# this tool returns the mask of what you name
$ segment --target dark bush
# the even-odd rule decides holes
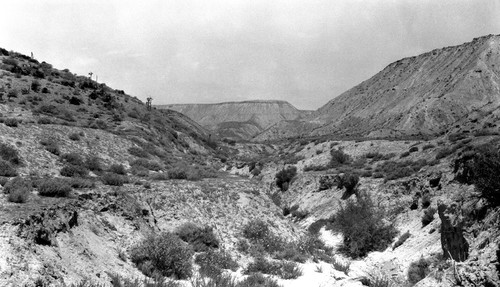
[[[282,262],[273,262],[269,261],[262,257],[257,257],[253,262],[249,264],[245,270],[246,274],[256,273],[260,273],[274,275],[286,280],[291,279],[296,279],[302,275],[302,270],[297,263],[293,262],[286,261]]]
[[[15,168],[8,162],[2,159],[0,159],[0,176],[11,177],[17,176],[18,174]]]
[[[477,147],[470,151],[465,152],[465,153],[453,162],[453,170],[457,181],[468,184],[474,184],[477,190],[494,206],[500,205],[500,178],[497,173],[500,169],[500,153],[497,147],[490,144]]]
[[[125,167],[121,164],[113,164],[108,168],[108,172],[109,172],[121,175],[126,175],[127,173]]]
[[[240,282],[238,283],[236,287],[281,287],[276,280],[266,277],[260,273],[256,273],[249,276]]]
[[[93,188],[95,187],[95,183],[92,179],[88,179],[75,177],[73,178],[71,178],[67,179],[68,184],[73,188],[77,189],[88,188]]]
[[[199,271],[201,275],[212,278],[221,274],[222,274],[223,269],[229,269],[234,271],[238,268],[238,264],[234,261],[229,253],[225,251],[209,249],[209,251],[198,254],[195,259],[195,263],[199,265],[200,267]]]
[[[342,197],[343,200],[348,199],[351,195],[355,193],[357,185],[359,182],[359,177],[357,174],[347,173],[340,176],[338,177],[337,182],[338,183],[337,188],[341,189],[345,187],[346,190]]]
[[[431,144],[426,144],[428,145],[424,145],[422,148],[422,150],[427,150],[433,148],[435,148],[435,145]]]
[[[7,126],[12,127],[18,127],[18,126],[20,122],[18,119],[14,118],[7,118],[4,120],[4,124]]]
[[[208,226],[204,227],[200,227],[192,223],[185,223],[177,228],[175,233],[185,242],[190,244],[196,252],[206,251],[212,248],[218,248],[220,244],[214,233],[212,228]]]
[[[84,177],[88,175],[88,171],[84,166],[78,165],[73,165],[69,164],[64,166],[63,167],[60,171],[60,175],[62,176],[69,177]]]
[[[38,92],[41,86],[40,82],[38,80],[34,80],[31,84],[31,90],[35,91],[33,92]]]
[[[79,141],[80,139],[80,134],[78,133],[73,133],[69,135],[69,139],[73,141]]]
[[[283,191],[284,191],[288,190],[289,186],[290,183],[295,176],[297,172],[297,168],[294,166],[290,166],[290,167],[283,169],[277,173],[275,177],[277,186]]]
[[[39,124],[53,124],[53,122],[51,118],[46,117],[42,117],[38,119],[37,122]]]
[[[421,204],[423,209],[425,209],[430,206],[431,202],[431,198],[430,194],[427,193],[423,195],[421,199]]]
[[[162,169],[162,168],[161,164],[155,161],[151,161],[143,158],[138,158],[140,159],[135,160],[130,163],[131,167],[136,168],[141,168],[154,171],[158,171]]]
[[[8,194],[8,201],[18,203],[23,203],[27,201],[32,190],[32,185],[30,181],[26,179],[19,177],[15,177],[7,182],[4,187],[4,193]]]
[[[58,143],[53,139],[44,139],[40,141],[40,144],[42,144],[48,152],[49,152],[55,155],[59,155],[60,153],[60,151]]]
[[[0,158],[8,162],[13,165],[20,165],[22,164],[22,160],[17,150],[13,147],[7,144],[1,143],[0,144]]]
[[[243,236],[248,239],[251,240],[260,240],[264,239],[269,236],[270,232],[268,225],[268,224],[261,220],[252,220],[245,225],[243,229]]]
[[[409,153],[417,152],[419,149],[417,146],[413,146],[415,147],[411,147],[409,150]]]
[[[403,152],[400,156],[400,158],[404,158],[409,156],[410,154],[410,152],[406,151],[408,152]]]
[[[192,266],[191,259],[193,252],[186,243],[185,243],[175,235],[171,233],[162,233],[155,235],[151,235],[145,239],[136,246],[131,249],[130,254],[130,258],[137,266],[142,273],[149,277],[166,276],[174,276],[180,279],[184,279],[189,278],[192,274]]]
[[[426,226],[434,220],[434,214],[436,213],[436,209],[432,207],[430,207],[424,211],[424,214],[421,221],[422,223],[422,227],[424,227]]]
[[[331,154],[330,167],[334,167],[333,168],[349,163],[351,159],[349,155],[345,154],[341,149],[336,150],[332,149],[330,153]]]
[[[429,273],[430,272],[429,267],[429,263],[426,259],[422,258],[417,261],[411,263],[407,272],[408,281],[412,284],[415,284],[426,277]]]
[[[128,178],[125,176],[112,173],[105,173],[101,176],[101,180],[103,184],[113,186],[123,186],[123,184],[128,183]]]
[[[73,96],[69,99],[69,103],[72,105],[79,105],[83,103],[83,102],[80,98]]]
[[[371,199],[369,195],[365,194],[359,194],[356,200],[349,200],[347,204],[341,208],[333,218],[333,227],[341,232],[344,236],[342,249],[350,256],[357,258],[365,256],[369,252],[385,249],[391,243],[397,232],[392,224],[387,225],[384,220],[385,216],[385,210],[376,206]]]
[[[52,197],[67,197],[71,191],[72,189],[68,182],[65,180],[61,178],[54,178],[50,179],[45,179],[41,181],[40,182],[38,187],[39,195],[43,196]]]

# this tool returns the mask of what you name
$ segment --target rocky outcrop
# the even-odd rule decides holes
[[[459,206],[455,204],[448,206],[443,203],[438,203],[438,213],[441,220],[441,241],[444,258],[451,258],[456,261],[461,262],[465,261],[469,255],[469,245],[463,234],[464,222]]]

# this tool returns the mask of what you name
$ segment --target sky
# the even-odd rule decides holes
[[[110,87],[121,90],[144,101],[149,96],[153,97],[153,104],[197,103],[211,103],[248,100],[286,100],[300,109],[316,109],[342,93],[372,76],[392,62],[442,47],[461,44],[488,34],[500,34],[500,0],[240,0],[108,0],[2,0],[0,23],[0,47],[29,55],[32,51],[36,60],[48,62],[58,69],[67,68],[78,75],[86,75],[91,72]]]

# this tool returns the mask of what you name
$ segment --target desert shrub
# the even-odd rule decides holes
[[[401,178],[409,176],[417,172],[424,166],[428,164],[426,160],[419,160],[415,161],[408,160],[399,162],[395,161],[388,161],[378,164],[375,169],[375,173],[379,176],[379,174],[383,174],[385,180],[392,180]]]
[[[141,158],[148,158],[150,154],[143,149],[139,147],[133,146],[128,149],[128,152],[132,155]]]
[[[422,148],[422,150],[427,150],[433,148],[435,148],[435,145],[431,144],[426,144],[428,145],[424,145]]]
[[[329,166],[327,165],[317,165],[311,164],[313,165],[308,165],[303,168],[304,172],[311,171],[321,171],[329,169]]]
[[[79,166],[83,166],[83,159],[78,153],[72,152],[70,153],[66,153],[61,155],[60,158],[62,160],[68,164],[71,165]]]
[[[32,186],[30,181],[26,179],[19,177],[15,177],[7,182],[4,186],[4,193],[8,193],[8,201],[18,203],[23,203],[27,201],[32,190]]]
[[[163,181],[169,180],[170,178],[168,173],[156,173],[150,176],[150,177],[152,180]]]
[[[20,165],[22,164],[22,160],[17,150],[13,147],[7,144],[1,143],[0,144],[0,158],[8,162],[13,165]]]
[[[289,185],[292,180],[295,176],[297,172],[297,168],[294,166],[290,166],[290,167],[283,169],[280,171],[275,175],[276,181],[277,186],[283,191],[289,190],[288,189]]]
[[[122,175],[126,175],[127,173],[125,167],[121,164],[113,164],[108,168],[108,172],[109,172]]]
[[[58,143],[53,139],[47,138],[49,139],[42,139],[40,142],[40,144],[44,146],[47,151],[55,155],[60,155],[60,149]]]
[[[60,175],[62,176],[69,177],[84,177],[88,175],[88,170],[84,167],[85,166],[68,164],[64,166],[63,167],[60,171]]]
[[[283,279],[296,279],[302,275],[302,270],[297,263],[293,262],[286,261],[282,262],[272,261],[267,260],[263,257],[258,257],[248,265],[244,272],[247,274],[256,273],[262,273],[264,274],[275,275]]]
[[[88,155],[85,161],[85,167],[90,170],[95,172],[99,172],[103,170],[101,162],[101,158],[97,157],[99,156],[92,155]]]
[[[434,214],[436,213],[436,209],[432,207],[430,207],[424,211],[424,214],[421,221],[422,222],[422,226],[424,227],[426,226],[434,220]]]
[[[53,124],[53,122],[51,118],[45,117],[40,117],[37,121],[38,124]]]
[[[409,150],[409,153],[417,152],[419,149],[417,146],[413,146],[415,147],[411,147]]]
[[[35,91],[33,92],[38,92],[41,86],[40,82],[38,80],[34,80],[31,84],[31,90]]]
[[[404,158],[409,156],[410,154],[410,152],[406,151],[407,152],[403,152],[400,156],[400,158]]]
[[[399,237],[398,239],[395,243],[393,247],[393,250],[402,245],[411,235],[412,234],[408,231],[406,232]]]
[[[337,167],[346,164],[348,164],[350,161],[351,160],[349,155],[345,154],[342,149],[332,149],[330,153],[331,154],[330,167]]]
[[[139,166],[132,166],[130,170],[130,172],[134,175],[141,177],[145,177],[149,176],[149,170],[143,167]]]
[[[71,178],[70,177],[67,181],[69,185],[73,188],[77,189],[88,188],[93,188],[95,187],[95,183],[93,180],[75,177]]]
[[[333,224],[334,228],[342,232],[344,236],[342,249],[350,256],[355,257],[364,257],[368,252],[385,249],[391,243],[397,232],[392,224],[387,225],[384,220],[385,216],[385,210],[375,205],[368,194],[359,194],[356,200],[349,200],[346,205],[341,207],[339,211],[333,216]]]
[[[147,169],[147,170],[158,171],[162,169],[162,168],[161,164],[155,161],[151,161],[143,158],[138,158],[140,159],[135,160],[130,163],[131,167],[135,167]]]
[[[465,153],[454,161],[453,168],[457,181],[468,184],[474,184],[476,188],[488,202],[495,206],[500,205],[500,178],[498,175],[498,170],[500,170],[500,153],[497,147],[490,144],[479,146]]]
[[[209,249],[209,251],[198,254],[195,258],[195,263],[199,265],[200,267],[199,271],[201,275],[213,278],[214,277],[221,274],[223,269],[229,269],[234,271],[238,268],[238,264],[233,259],[229,253],[225,251]]]
[[[192,266],[191,259],[193,252],[188,245],[175,235],[173,233],[164,233],[151,235],[132,248],[130,252],[130,257],[133,263],[136,264],[140,271],[147,276],[151,277],[162,276],[174,276],[180,279],[186,279],[192,275]]]
[[[208,226],[204,227],[200,227],[192,223],[185,223],[177,228],[175,232],[183,241],[189,243],[193,248],[197,252],[206,251],[212,248],[218,248],[220,243],[214,233],[212,228]]]
[[[429,267],[430,263],[426,259],[422,258],[418,260],[411,263],[407,272],[408,281],[412,284],[415,284],[426,277],[429,273],[430,272]]]
[[[467,134],[463,133],[455,133],[453,134],[449,134],[448,136],[448,140],[451,142],[455,142],[459,140],[465,139],[467,136]]]
[[[259,273],[254,273],[256,274],[252,274],[237,284],[237,287],[281,287],[276,280],[266,277],[263,275]]]
[[[388,276],[379,272],[374,273],[376,274],[369,274],[368,277],[362,278],[361,282],[362,282],[363,286],[378,287],[396,287],[395,282]]]
[[[100,178],[103,184],[113,186],[123,186],[123,184],[128,183],[128,178],[125,176],[112,173],[104,173]]]
[[[9,177],[0,176],[0,184],[1,186],[5,186],[6,183],[10,180]]]
[[[65,180],[61,178],[53,178],[51,179],[47,179],[41,180],[38,186],[39,195],[43,196],[52,197],[67,197],[71,191],[72,189],[68,182]]]
[[[248,239],[251,240],[261,240],[266,238],[270,233],[270,232],[268,224],[261,220],[252,220],[245,225],[243,229],[243,236]]]
[[[13,127],[18,127],[19,123],[21,122],[15,118],[6,118],[5,120],[4,118],[4,123],[6,126]]]
[[[374,162],[379,161],[384,159],[384,155],[378,152],[369,152],[364,155],[365,158],[370,159]]]
[[[308,228],[309,233],[314,235],[319,233],[319,232],[328,222],[328,220],[324,219],[319,219],[311,224]]]
[[[78,133],[72,133],[69,135],[69,139],[73,141],[79,141],[80,139],[80,134]]]
[[[8,162],[2,159],[0,159],[0,176],[11,177],[17,176],[18,174],[15,168]]]

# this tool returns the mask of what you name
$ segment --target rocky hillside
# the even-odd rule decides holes
[[[333,134],[347,136],[392,137],[415,135],[439,135],[458,125],[466,130],[479,130],[485,128],[499,130],[496,121],[500,104],[500,36],[488,35],[461,45],[437,49],[418,56],[401,59],[389,65],[374,76],[333,99],[304,120],[317,127],[312,131],[308,130],[296,131],[296,123],[282,125],[279,129],[273,128],[259,135],[259,139],[269,139],[286,136],[295,136],[306,133],[313,135]]]
[[[156,108],[174,110],[186,115],[201,125],[217,134],[221,137],[237,139],[249,139],[276,123],[285,120],[296,120],[306,113],[298,110],[288,102],[282,101],[245,101],[241,102],[229,102],[214,104],[194,104],[160,105]]]

